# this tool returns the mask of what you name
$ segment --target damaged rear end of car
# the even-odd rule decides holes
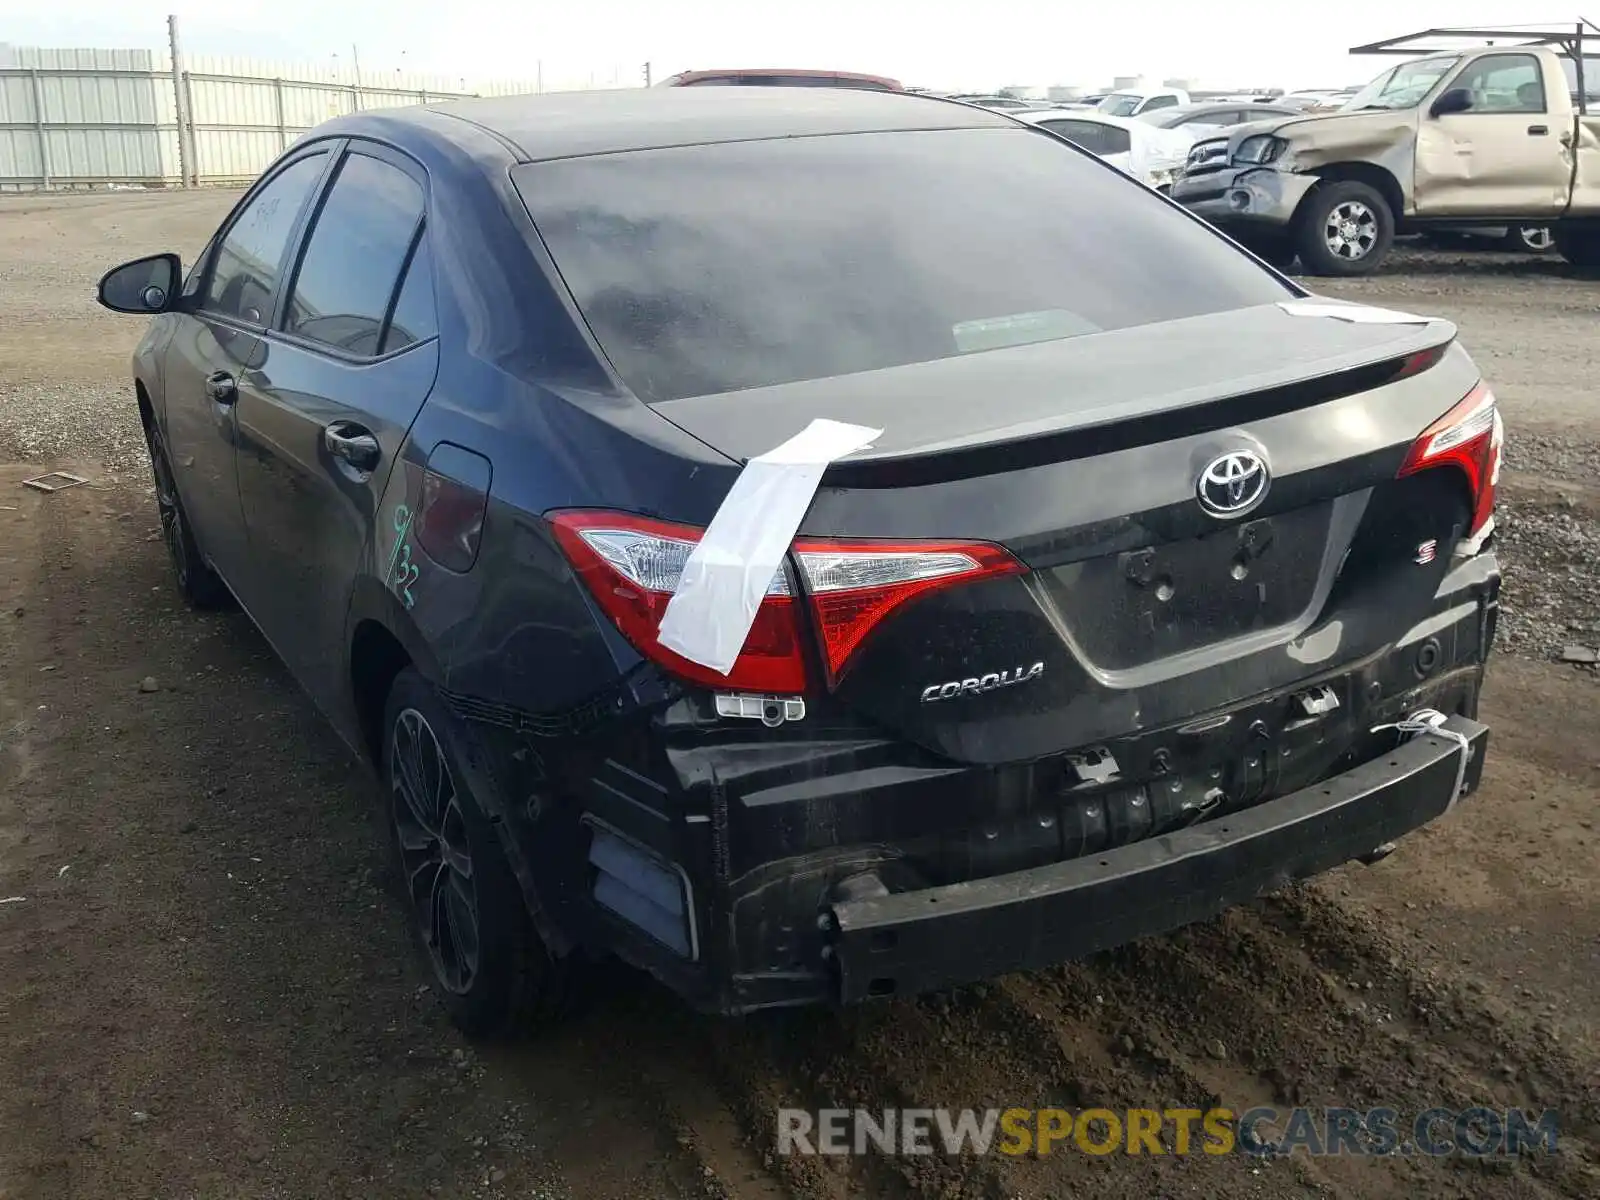
[[[489,751],[538,887],[541,926],[555,951],[616,951],[703,1007],[722,1012],[920,992],[1059,962],[1172,928],[1384,847],[1475,788],[1488,733],[1475,717],[1500,587],[1491,534],[1503,428],[1491,393],[1447,322],[1303,304],[1304,296],[1168,203],[1035,132],[985,128],[689,147],[530,165],[512,177],[596,345],[643,413],[567,394],[621,438],[654,421],[723,464],[632,480],[625,496],[586,495],[519,520],[546,547],[551,579],[616,666],[580,709],[540,719],[458,694],[457,706],[495,729]],[[660,623],[738,470],[820,419],[882,430],[869,447],[828,463],[728,669],[707,666],[663,645]],[[1094,206],[1117,229],[1008,230],[979,200],[996,171],[1051,198]],[[1132,245],[1149,260],[1143,278],[1124,261]],[[943,199],[907,210],[938,179]]]

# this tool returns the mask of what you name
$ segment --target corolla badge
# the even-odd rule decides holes
[[[928,686],[921,692],[921,703],[927,703],[951,699],[960,696],[972,696],[1030,681],[1042,675],[1044,671],[1044,663],[1040,661],[1026,667],[1020,665],[1003,671],[986,673],[980,676],[954,680]]]
[[[1197,480],[1197,499],[1202,508],[1210,514],[1221,517],[1235,517],[1252,510],[1265,498],[1270,482],[1270,475],[1265,462],[1260,455],[1248,450],[1238,450],[1220,456],[1208,463]]]

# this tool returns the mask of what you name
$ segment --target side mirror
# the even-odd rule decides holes
[[[1469,111],[1474,105],[1470,90],[1463,88],[1451,88],[1440,95],[1433,103],[1430,109],[1430,115],[1434,117]]]
[[[115,312],[148,315],[169,311],[175,304],[181,279],[181,263],[178,254],[164,253],[134,260],[112,269],[102,277],[97,288],[97,300],[105,307]]]

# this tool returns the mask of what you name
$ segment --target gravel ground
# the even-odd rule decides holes
[[[470,1047],[445,1022],[409,949],[401,908],[388,893],[373,789],[240,612],[198,617],[178,604],[159,542],[126,366],[141,323],[97,310],[91,284],[107,265],[145,251],[198,249],[233,197],[210,193],[0,199],[0,899],[0,972],[0,1200],[94,1197],[462,1197],[533,1200],[964,1200],[1187,1197],[1191,1200],[1593,1200],[1600,1192],[1600,870],[1594,796],[1600,793],[1600,675],[1547,661],[1595,620],[1600,285],[1575,280],[1557,264],[1492,255],[1402,255],[1384,276],[1323,290],[1455,318],[1504,404],[1511,437],[1503,489],[1504,638],[1483,697],[1493,739],[1481,791],[1372,868],[1345,868],[1199,925],[1067,966],[926,998],[736,1022],[702,1019],[626,971],[607,976],[591,1012],[520,1047]],[[1560,1154],[1523,1160],[1092,1156],[783,1160],[773,1153],[776,1106],[1206,1106],[1231,1104],[1560,1108]],[[48,497],[16,486],[28,474],[53,467],[80,470],[93,484]]]

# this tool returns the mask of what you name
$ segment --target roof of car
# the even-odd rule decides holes
[[[429,111],[448,114],[486,129],[511,146],[525,162],[705,143],[835,134],[1011,126],[1008,117],[978,107],[903,93],[837,88],[779,87],[687,87],[599,90],[463,100],[428,106]],[[407,110],[387,110],[396,117]]]
[[[1021,111],[1009,114],[1015,119],[1030,123],[1047,120],[1076,119],[1128,129],[1149,128],[1148,123],[1098,111],[1091,108],[1078,108],[1062,107]]]
[[[1212,100],[1172,106],[1154,111],[1163,114],[1183,113],[1188,114],[1213,110],[1226,111],[1261,108],[1270,112],[1276,106],[1270,101],[1247,99],[1238,100]]]

